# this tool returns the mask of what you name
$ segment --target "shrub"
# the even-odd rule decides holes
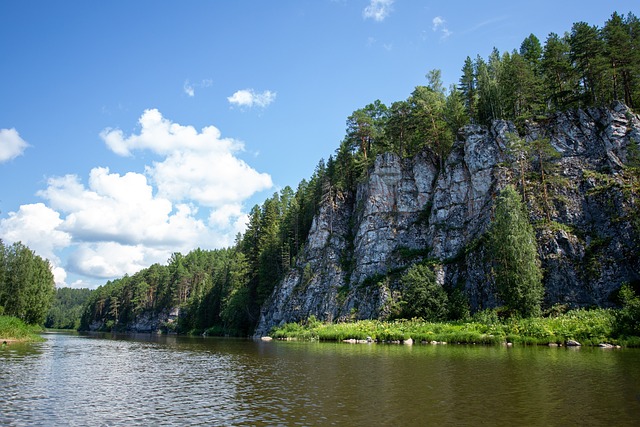
[[[447,317],[448,311],[447,307],[448,301],[448,297],[446,291],[436,281],[435,273],[427,266],[423,264],[417,264],[408,269],[406,273],[402,276],[401,281],[403,288],[403,296],[400,304],[401,308],[401,317],[408,318],[418,317],[432,321],[443,320]]]
[[[629,284],[623,284],[619,291],[619,297],[622,307],[617,313],[616,320],[616,331],[619,335],[630,336],[640,336],[640,299]]]

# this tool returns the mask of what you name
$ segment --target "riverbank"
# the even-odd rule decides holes
[[[574,344],[598,346],[603,345],[634,347],[640,347],[640,337],[622,335],[618,332],[616,310],[606,309],[585,310],[579,309],[548,317],[499,319],[494,310],[478,313],[468,322],[427,322],[421,319],[387,321],[373,320],[363,320],[341,323],[323,323],[312,317],[305,322],[285,324],[272,330],[270,336],[274,339],[289,339],[356,342],[389,342],[483,344],[563,345]]]
[[[7,345],[18,342],[27,342],[42,341],[43,339],[38,333],[42,331],[41,327],[37,325],[27,325],[20,319],[10,316],[0,316],[0,345]]]

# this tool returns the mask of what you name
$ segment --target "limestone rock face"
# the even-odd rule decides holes
[[[380,318],[388,315],[399,296],[398,278],[406,267],[426,257],[439,261],[436,271],[437,281],[445,287],[462,287],[474,310],[498,305],[490,273],[491,259],[482,246],[482,238],[490,223],[494,198],[508,183],[519,184],[519,171],[515,169],[507,147],[509,134],[517,132],[513,123],[496,120],[490,127],[472,125],[462,128],[441,171],[434,155],[426,152],[409,160],[389,153],[378,156],[365,181],[352,192],[339,193],[321,205],[315,217],[304,249],[295,266],[276,287],[263,307],[255,335],[264,336],[274,325],[307,319],[311,314],[322,320]],[[566,304],[571,306],[610,305],[610,296],[622,283],[640,281],[640,217],[638,196],[632,185],[632,177],[626,166],[632,141],[640,141],[640,118],[620,102],[608,108],[597,108],[559,113],[539,123],[525,123],[519,134],[527,141],[546,137],[561,157],[552,161],[553,172],[546,177],[547,201],[543,197],[543,183],[533,161],[525,179],[525,201],[537,234],[539,252],[545,274],[545,305]]]

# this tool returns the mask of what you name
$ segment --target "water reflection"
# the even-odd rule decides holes
[[[20,425],[433,425],[552,425],[595,424],[633,425],[640,417],[640,351],[588,349],[572,352],[565,349],[418,345],[414,346],[328,343],[256,342],[242,340],[145,335],[133,336],[48,334],[46,342],[29,345],[12,345],[0,351],[0,402],[1,424]]]

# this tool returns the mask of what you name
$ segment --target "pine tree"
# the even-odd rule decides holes
[[[633,107],[634,103],[633,91],[634,81],[639,78],[640,64],[638,64],[640,57],[638,50],[640,47],[640,35],[633,33],[638,30],[637,19],[632,14],[626,19],[615,11],[603,28],[602,33],[605,44],[604,50],[611,69],[611,89],[613,99],[618,99],[623,100],[628,106]]]
[[[552,111],[562,110],[570,107],[574,96],[577,91],[577,83],[575,70],[572,66],[569,54],[570,47],[565,37],[561,38],[555,33],[550,33],[545,43],[541,65],[544,84],[544,89],[547,106],[547,110]]]
[[[605,94],[605,84],[608,73],[608,69],[604,55],[604,44],[599,29],[595,26],[591,26],[584,22],[578,22],[573,25],[569,39],[569,43],[571,48],[570,55],[575,68],[577,71],[581,82],[580,95],[585,106],[590,106],[600,104],[607,101]]]
[[[516,314],[526,317],[539,315],[544,291],[542,283],[542,272],[533,228],[529,222],[527,214],[523,208],[520,196],[512,186],[507,186],[498,197],[496,203],[494,216],[488,234],[488,254],[492,259],[492,270],[498,296],[509,310]]]
[[[462,70],[462,74],[459,87],[467,113],[467,114],[473,123],[477,120],[477,112],[476,69],[475,65],[471,58],[467,55]]]

